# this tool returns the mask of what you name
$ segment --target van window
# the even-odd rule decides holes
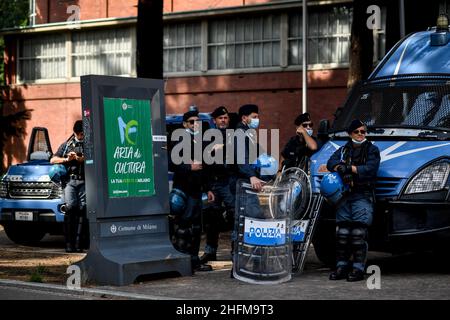
[[[353,119],[360,119],[365,122],[368,126],[377,127],[393,127],[434,128],[438,127],[446,129],[450,128],[450,86],[444,83],[435,83],[431,85],[424,85],[423,82],[419,84],[406,83],[400,86],[390,84],[381,86],[377,84],[366,85],[355,89],[334,124],[333,131],[341,131],[345,129]]]

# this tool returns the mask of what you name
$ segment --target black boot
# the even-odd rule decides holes
[[[347,267],[339,267],[329,275],[329,279],[332,280],[339,280],[347,278],[349,271]]]
[[[217,256],[215,252],[213,253],[204,253],[200,258],[200,263],[203,264],[207,263],[209,261],[217,261]]]
[[[69,253],[75,252],[75,249],[73,245],[72,232],[71,217],[67,214],[69,213],[65,213],[63,225],[63,229],[65,241],[65,250],[68,254]]]
[[[348,274],[347,279],[348,282],[354,282],[364,280],[364,271],[357,268],[353,268],[353,270]]]

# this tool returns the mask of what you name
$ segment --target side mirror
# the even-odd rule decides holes
[[[318,133],[318,135],[328,135],[328,132],[330,128],[330,125],[329,120],[325,119],[322,119],[319,124]]]
[[[329,134],[330,124],[329,120],[325,119],[322,119],[319,124],[318,133],[317,138],[323,142],[329,141],[328,132]]]
[[[336,120],[338,117],[339,117],[343,110],[343,107],[338,107],[333,115]]]

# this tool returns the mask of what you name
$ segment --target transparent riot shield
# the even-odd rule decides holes
[[[291,200],[292,206],[291,211],[291,217],[290,238],[292,242],[293,263],[292,270],[295,272],[302,270],[305,259],[316,220],[316,216],[311,214],[312,193],[310,180],[306,173],[299,168],[290,168],[283,171],[281,175],[278,176],[274,184],[276,186],[290,186],[291,192]]]
[[[233,274],[235,278],[249,283],[270,284],[282,283],[291,279],[292,261],[292,243],[289,239],[290,235],[291,197],[292,192],[288,185],[275,186],[271,184],[265,185],[261,191],[257,192],[251,188],[251,185],[240,180],[237,185],[236,198],[236,224],[237,238],[234,249],[233,260]]]

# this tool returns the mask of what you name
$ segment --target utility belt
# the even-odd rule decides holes
[[[215,181],[223,181],[228,179],[229,177],[229,175],[225,174],[221,175],[213,175],[212,180]]]
[[[74,174],[70,174],[69,176],[70,180],[84,180],[84,177],[80,175]]]

